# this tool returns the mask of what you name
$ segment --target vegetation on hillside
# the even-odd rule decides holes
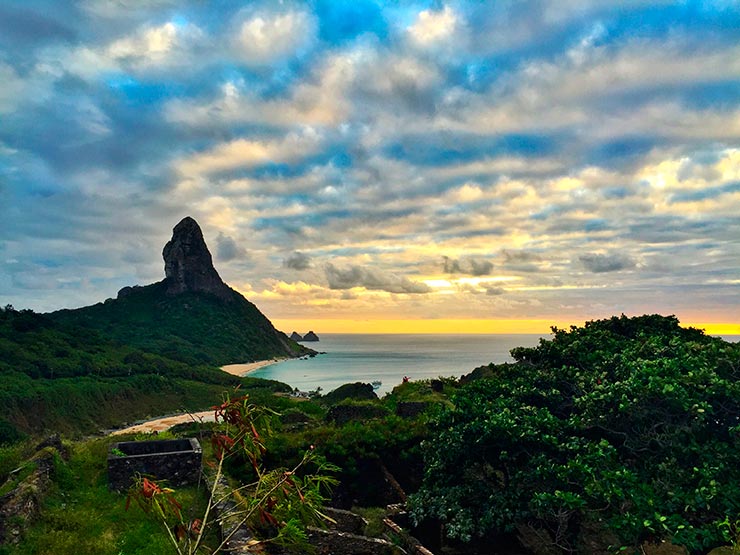
[[[148,286],[131,288],[128,293],[116,299],[73,310],[63,310],[48,314],[54,321],[96,330],[105,336],[124,344],[190,364],[204,364],[221,365],[305,354],[313,352],[291,340],[284,334],[276,331],[268,319],[250,302],[233,290],[229,301],[203,292],[186,292],[176,295],[166,295],[166,282],[159,282]]]
[[[189,364],[112,341],[95,330],[58,322],[48,316],[7,306],[0,311],[0,444],[16,441],[25,435],[55,430],[70,433],[89,432],[116,426],[133,419],[176,411],[202,409],[214,405],[225,389],[257,382],[229,375],[212,366],[204,364]],[[274,389],[275,383],[259,382]]]
[[[669,540],[697,553],[727,542],[737,526],[740,508],[740,347],[696,330],[681,328],[674,317],[648,316],[629,318],[621,316],[565,330],[554,329],[554,337],[533,348],[514,348],[515,364],[493,365],[476,371],[478,378],[452,394],[453,406],[440,412],[431,423],[431,437],[424,445],[425,472],[423,485],[411,502],[416,520],[439,519],[449,536],[465,542],[486,541],[507,531],[545,544],[551,552],[609,553],[622,546],[636,546],[647,540]]]

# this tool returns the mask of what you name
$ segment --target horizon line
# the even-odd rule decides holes
[[[519,320],[469,319],[379,319],[375,320],[331,319],[312,319],[270,318],[274,326],[289,335],[293,331],[304,334],[308,332],[335,334],[369,334],[460,335],[479,335],[526,334],[551,335],[553,326],[559,329],[568,329],[572,326],[583,326],[586,321],[598,320],[602,318],[593,318],[578,320],[523,319]],[[740,335],[740,323],[714,322],[705,322],[688,320],[679,322],[684,329],[690,327],[704,330],[707,335]]]

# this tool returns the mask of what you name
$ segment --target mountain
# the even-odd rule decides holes
[[[192,217],[186,217],[174,227],[172,238],[164,247],[165,279],[152,285],[125,287],[119,292],[117,297],[95,305],[72,310],[61,310],[48,315],[57,322],[91,328],[119,342],[187,363],[206,363],[220,365],[281,357],[295,357],[314,352],[296,343],[275,328],[256,306],[223,282],[215,268],[200,227]]]

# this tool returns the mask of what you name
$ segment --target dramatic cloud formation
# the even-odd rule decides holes
[[[414,282],[405,277],[387,273],[371,267],[364,268],[359,266],[353,266],[345,268],[338,268],[328,262],[325,266],[326,277],[331,289],[349,289],[360,287],[371,290],[381,290],[393,293],[406,293],[411,294],[426,293],[431,290],[426,284]]]
[[[605,2],[596,0],[496,2],[248,2],[216,5],[193,0],[82,0],[66,2],[43,1],[0,5],[0,303],[43,310],[93,303],[115,295],[122,286],[162,279],[161,249],[175,224],[187,214],[200,221],[221,275],[276,320],[498,320],[579,321],[621,313],[670,312],[686,321],[739,324],[740,286],[740,5],[730,2]]]

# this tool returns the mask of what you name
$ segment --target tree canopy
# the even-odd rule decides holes
[[[697,552],[726,542],[734,531],[740,508],[740,346],[679,325],[677,318],[652,315],[630,318],[624,316],[591,322],[565,330],[553,328],[553,337],[532,348],[518,348],[511,351],[516,363],[479,368],[474,374],[483,377],[467,383],[452,396],[453,406],[440,411],[431,424],[431,439],[425,442],[425,474],[422,488],[410,501],[416,520],[437,519],[443,522],[448,536],[465,541],[490,538],[499,533],[532,531],[560,552],[595,552],[593,545],[586,548],[586,530],[610,531],[600,535],[613,543],[602,548],[635,545],[645,541],[667,539]]]

